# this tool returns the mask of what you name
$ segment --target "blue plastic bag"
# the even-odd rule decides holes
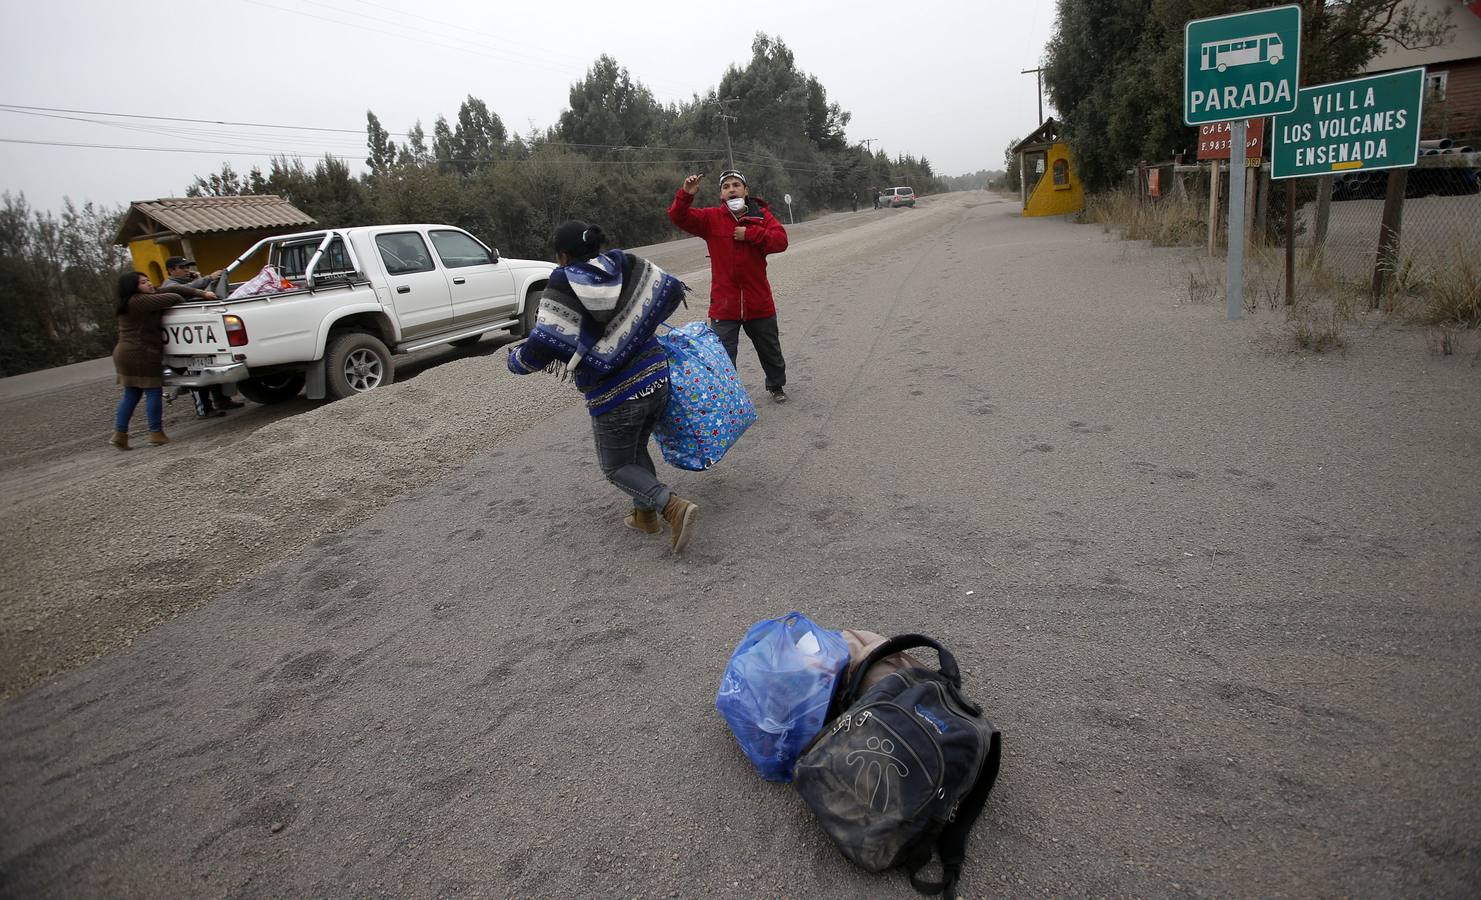
[[[664,458],[673,467],[700,472],[716,464],[757,418],[756,410],[718,336],[705,321],[686,323],[656,337],[669,355],[670,377],[670,397],[668,405],[653,433]]]
[[[780,618],[763,620],[753,625],[732,654],[717,693],[715,706],[762,777],[770,781],[791,782],[795,765],[804,746],[823,728],[836,683],[849,661],[849,647],[841,633],[821,628],[796,611]]]

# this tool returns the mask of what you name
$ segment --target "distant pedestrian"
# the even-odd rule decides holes
[[[161,284],[161,289],[170,290],[183,286],[199,290],[207,290],[222,273],[220,269],[204,277],[195,269],[195,261],[181,256],[170,256],[166,262],[167,279]],[[205,387],[193,387],[189,389],[192,394],[197,418],[206,418],[225,414],[226,409],[241,408],[246,404],[227,397],[222,386],[218,384]]]
[[[559,266],[550,274],[531,335],[508,354],[508,370],[518,375],[542,371],[570,375],[583,394],[591,417],[598,464],[607,480],[633,498],[633,508],[624,518],[625,525],[647,534],[661,533],[664,521],[670,526],[672,552],[681,552],[692,537],[698,506],[676,494],[659,479],[647,444],[667,405],[670,391],[668,355],[655,336],[656,327],[678,307],[686,289],[684,284],[645,260],[617,249],[601,252],[605,235],[600,227],[572,219],[558,224],[551,240]]]
[[[876,187],[871,186],[870,192],[873,197],[873,209],[878,210],[880,206],[881,194]]]
[[[851,193],[852,211],[857,213],[858,206],[858,202],[857,191]]]
[[[113,352],[117,383],[124,386],[123,396],[116,410],[115,427],[110,443],[120,450],[129,450],[128,435],[129,425],[140,398],[145,400],[150,443],[155,445],[170,443],[163,430],[162,375],[163,344],[161,322],[164,310],[189,298],[216,299],[215,293],[178,285],[169,292],[159,292],[145,274],[129,272],[120,275],[117,286],[117,342]]]
[[[765,386],[776,403],[787,402],[785,363],[781,348],[776,310],[766,272],[766,255],[786,251],[789,239],[783,225],[773,216],[766,201],[751,195],[745,178],[739,171],[727,170],[720,176],[720,198],[724,206],[694,209],[693,201],[704,175],[696,174],[685,178],[668,210],[669,219],[678,227],[707,241],[712,270],[710,321],[733,363],[737,357],[739,333],[743,328],[755,347],[765,376]]]

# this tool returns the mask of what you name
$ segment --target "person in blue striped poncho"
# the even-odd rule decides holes
[[[688,287],[646,260],[618,249],[600,252],[605,236],[600,227],[572,219],[557,225],[552,240],[558,263],[542,293],[536,324],[527,339],[509,352],[508,369],[517,375],[543,371],[571,378],[585,396],[592,423],[598,462],[607,479],[634,499],[632,509],[623,520],[627,526],[649,534],[660,533],[665,521],[670,527],[672,552],[682,552],[692,536],[698,506],[676,494],[659,479],[647,444],[669,401],[668,355],[655,337],[655,328],[675,310]]]

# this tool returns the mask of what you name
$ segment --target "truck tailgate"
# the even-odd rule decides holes
[[[220,307],[214,307],[214,311],[203,308],[176,307],[168,311],[162,322],[163,351],[166,356],[198,356],[209,357],[224,353],[231,353]]]

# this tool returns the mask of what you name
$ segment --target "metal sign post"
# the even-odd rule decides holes
[[[1231,321],[1242,316],[1243,270],[1247,212],[1245,155],[1249,119],[1291,112],[1296,108],[1299,77],[1301,26],[1301,7],[1295,4],[1189,21],[1185,26],[1184,119],[1188,125],[1232,121],[1226,288],[1226,315]]]
[[[789,221],[789,225],[795,225],[795,219],[792,210],[792,199],[790,193],[784,194],[784,201],[788,207]]]

